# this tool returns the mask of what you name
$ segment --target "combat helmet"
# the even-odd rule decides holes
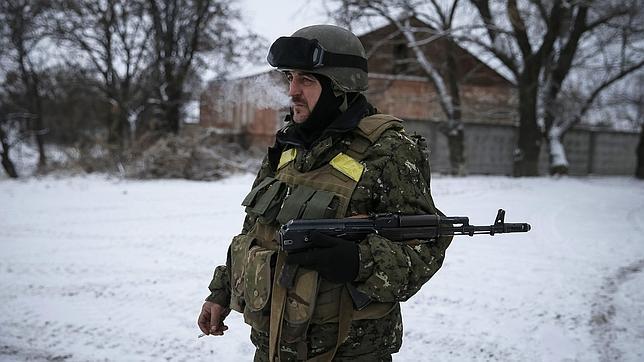
[[[289,37],[279,37],[271,46],[267,59],[269,64],[283,71],[296,70],[323,75],[331,79],[335,87],[342,92],[361,92],[368,89],[368,72],[366,54],[363,46],[358,38],[350,31],[340,27],[331,25],[313,25],[298,30]]]

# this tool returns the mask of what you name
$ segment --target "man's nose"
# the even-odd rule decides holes
[[[297,95],[301,93],[301,87],[295,81],[291,81],[289,84],[289,90],[288,95],[292,97],[292,96]]]

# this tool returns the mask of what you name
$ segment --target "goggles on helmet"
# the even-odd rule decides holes
[[[271,46],[267,59],[268,63],[274,67],[288,69],[313,70],[322,67],[346,67],[357,68],[367,72],[367,60],[360,56],[345,54],[335,53],[328,51],[319,43],[317,39],[310,39],[299,37],[280,37]]]

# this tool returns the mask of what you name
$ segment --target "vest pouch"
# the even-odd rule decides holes
[[[301,218],[306,219],[331,218],[335,218],[338,211],[339,203],[337,196],[330,192],[317,190],[314,194],[303,207]]]
[[[246,213],[257,216],[258,217],[258,221],[264,224],[269,224],[274,221],[280,209],[284,197],[288,188],[286,184],[276,179],[268,177],[254,188],[251,191],[246,197],[242,203],[242,205],[246,206]]]
[[[254,238],[251,236],[245,234],[241,234],[234,237],[231,243],[230,252],[231,250],[231,271],[230,275],[231,289],[231,300],[230,305],[231,309],[235,310],[241,313],[243,312],[245,304],[244,297],[244,274],[249,250]]]
[[[287,291],[284,313],[284,322],[282,332],[282,338],[284,342],[293,343],[301,341],[306,338],[306,334],[315,306],[316,297],[318,292],[319,279],[318,272],[299,267],[294,286]]]
[[[280,225],[286,224],[289,220],[298,219],[301,217],[307,203],[316,192],[316,190],[310,187],[303,185],[298,185],[293,190],[285,199],[281,209],[276,219]]]
[[[311,323],[315,324],[338,323],[340,310],[340,299],[344,288],[344,284],[333,283],[322,279],[320,285],[315,309]],[[382,318],[390,313],[398,303],[393,302],[383,303],[374,301],[366,307],[360,310],[353,310],[352,320],[378,319]]]
[[[333,283],[325,280],[321,280],[315,310],[313,314],[311,323],[315,324],[338,323],[340,304],[340,299],[344,286],[343,284]]]
[[[246,206],[248,211],[251,207],[255,205],[258,194],[262,195],[271,184],[277,181],[275,178],[267,177],[261,181],[258,185],[251,189],[251,190],[247,195],[242,202],[242,206]]]
[[[245,322],[254,328],[261,331],[268,331],[270,309],[269,305],[272,283],[272,275],[273,257],[276,251],[257,246],[253,246],[248,253],[247,264],[244,273],[244,292],[246,305],[243,312]]]

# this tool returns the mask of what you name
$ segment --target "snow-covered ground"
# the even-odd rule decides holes
[[[235,361],[252,359],[253,349],[248,337],[249,330],[237,313],[229,317],[226,336],[199,338],[195,321],[214,266],[224,261],[228,241],[240,229],[243,209],[239,204],[253,178],[249,174],[215,182],[161,181],[124,181],[93,177],[14,181],[0,179],[0,361],[162,361]],[[500,177],[436,178],[432,182],[435,201],[446,214],[469,216],[474,224],[490,224],[499,207],[507,209],[507,222],[529,221],[534,229],[526,234],[455,238],[443,268],[413,299],[403,304],[405,336],[402,351],[393,357],[399,361],[644,361],[644,183],[626,178],[533,178],[515,179]]]

